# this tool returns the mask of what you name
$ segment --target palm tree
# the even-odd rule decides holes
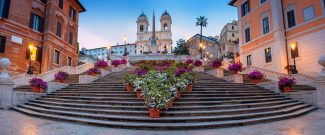
[[[200,26],[200,45],[202,42],[202,28],[207,26],[208,22],[207,24],[207,18],[204,17],[206,16],[200,16],[199,18],[195,18],[197,19],[196,26]],[[200,46],[201,59],[203,58],[203,54],[202,56],[203,51],[201,47]]]
[[[207,26],[208,22],[207,24],[207,18],[204,16],[200,16],[199,18],[195,18],[197,19],[196,26],[200,26],[200,42],[202,42],[202,28]]]

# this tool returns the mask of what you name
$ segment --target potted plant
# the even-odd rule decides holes
[[[36,93],[40,93],[41,88],[42,89],[46,89],[47,87],[47,83],[45,82],[40,78],[33,78],[30,80],[29,81],[30,86],[34,87],[34,92]]]
[[[256,84],[261,82],[261,80],[265,78],[265,75],[261,72],[257,70],[255,70],[253,71],[248,74],[248,78],[250,79],[251,83],[252,83]]]
[[[243,63],[237,62],[239,63],[234,63],[229,65],[228,70],[229,70],[234,74],[238,74],[238,72],[242,72],[243,71],[242,64]]]
[[[193,82],[194,84],[195,80],[196,77],[194,72],[187,72],[181,75],[181,77],[185,79],[186,79],[187,83],[187,86],[186,91],[191,92],[193,87]]]
[[[191,59],[189,59],[185,61],[185,65],[186,64],[188,65],[193,64],[193,60]]]
[[[152,88],[144,94],[144,98],[145,104],[149,109],[149,116],[152,118],[159,118],[160,116],[160,111],[161,109],[165,109],[167,108],[168,98],[169,97],[167,92],[164,88],[166,87],[155,87],[157,88]]]
[[[56,81],[59,81],[60,83],[64,83],[66,79],[67,80],[69,78],[69,74],[68,73],[63,71],[59,71],[59,72],[54,75],[56,76],[54,76]]]
[[[112,65],[115,67],[119,66],[121,64],[120,60],[112,60],[111,62],[111,66]]]
[[[120,59],[120,64],[124,64],[123,65],[127,64],[127,60],[126,59],[122,59],[121,61]]]
[[[99,68],[103,69],[108,67],[108,63],[107,62],[103,60],[100,60],[96,62],[95,65],[98,69]]]
[[[123,77],[122,82],[126,84],[126,88],[127,92],[131,92],[133,88],[133,80],[134,82],[137,77],[135,74],[131,73],[128,74],[124,76]]]
[[[201,67],[203,63],[199,60],[197,60],[192,64],[196,67]]]
[[[279,81],[278,84],[279,82],[279,87],[282,91],[284,93],[289,93],[291,90],[291,86],[297,83],[296,82],[296,81],[294,77],[289,76],[285,76],[283,77],[279,77]]]
[[[212,67],[219,68],[222,66],[222,61],[218,60],[216,60],[212,61],[212,65],[211,63]]]
[[[96,75],[101,73],[101,71],[97,68],[91,68],[89,69],[85,72],[89,75],[94,76],[98,76]]]

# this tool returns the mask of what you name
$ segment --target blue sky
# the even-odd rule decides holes
[[[122,45],[124,35],[128,35],[128,42],[133,44],[136,40],[136,33],[137,27],[136,23],[137,17],[141,14],[142,10],[149,18],[150,28],[151,31],[152,19],[152,12],[155,11],[156,17],[156,30],[160,29],[159,19],[162,13],[166,10],[171,14],[173,23],[172,26],[173,41],[175,46],[177,40],[181,38],[186,39],[186,37],[199,33],[199,27],[195,27],[196,17],[203,16],[208,17],[208,25],[203,31],[203,35],[212,36],[219,35],[222,28],[227,22],[231,22],[232,20],[237,19],[237,9],[226,4],[230,1],[228,0],[80,0],[81,2],[87,10],[85,13],[80,14],[79,31],[79,36],[78,40],[81,47],[92,48],[107,46],[108,42],[114,45],[118,43]]]

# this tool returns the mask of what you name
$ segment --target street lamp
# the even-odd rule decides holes
[[[28,46],[29,50],[29,56],[30,54],[29,59],[29,65],[27,73],[28,74],[32,75],[33,73],[32,59],[32,52],[34,48],[34,46],[32,45],[30,45]]]
[[[200,50],[201,55],[200,59],[203,59],[203,44],[202,41],[199,45],[200,49],[199,52]]]
[[[294,74],[298,74],[298,71],[296,67],[296,63],[295,59],[297,55],[296,56],[297,52],[297,47],[296,49],[297,45],[297,42],[294,42],[290,44],[291,49],[292,49],[291,53],[294,53],[290,56],[292,56],[294,60],[294,64],[291,71],[293,75]]]
[[[123,40],[125,41],[125,45],[126,43],[128,38],[127,35],[124,35]]]
[[[109,43],[107,47],[106,46],[107,52],[107,61],[111,60],[110,59],[110,51],[111,53],[110,49],[112,45]]]

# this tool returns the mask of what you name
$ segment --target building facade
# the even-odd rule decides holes
[[[238,45],[239,39],[238,29],[238,25],[237,21],[232,21],[231,23],[227,23],[223,28],[220,34],[220,38],[219,41],[220,45],[219,50],[220,48],[219,53],[220,51],[219,57],[231,59],[234,59],[236,55],[237,57],[238,55],[239,49]]]
[[[149,31],[149,24],[148,17],[143,13],[138,17],[137,24],[137,33],[136,50],[137,54],[154,53],[152,54],[167,53],[172,53],[172,45],[173,43],[172,38],[172,34],[171,29],[172,19],[170,15],[166,10],[161,16],[160,18],[160,22],[161,26],[160,31],[156,31],[155,24],[155,16],[153,13],[152,30],[153,31]]]
[[[11,75],[16,75],[26,73],[29,67],[33,70],[33,74],[37,74],[49,71],[64,66],[76,66],[78,63],[78,49],[77,42],[79,13],[84,12],[85,9],[78,0],[0,0],[0,57],[6,57],[11,60],[12,64],[9,70]]]
[[[112,46],[110,50],[111,50],[111,54],[114,55],[120,56],[129,55],[135,55],[137,54],[136,45],[137,44],[132,44],[126,43],[128,44],[118,45]]]
[[[311,76],[315,76],[321,71],[321,66],[317,64],[317,61],[320,56],[325,53],[325,6],[325,0],[231,0],[229,4],[238,8],[239,39],[240,53],[240,60],[247,66],[254,66],[280,73],[288,73],[286,69],[287,65],[294,65],[294,59],[298,72],[304,74]]]
[[[218,40],[216,39],[218,38],[211,37],[207,37],[202,35],[202,54],[204,58],[212,59],[216,58],[220,58],[218,57],[220,54],[219,50],[219,45],[220,45]],[[198,56],[201,55],[200,49],[200,41],[201,39],[200,34],[197,34],[188,39],[186,43],[189,47],[190,55],[194,56]]]
[[[106,60],[109,52],[106,47],[99,47],[101,48],[96,48],[90,49],[82,48],[81,51],[83,54],[93,57],[95,59]]]

